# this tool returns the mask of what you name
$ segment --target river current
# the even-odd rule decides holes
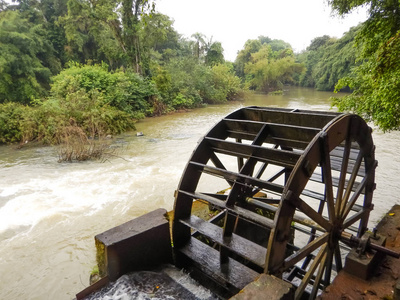
[[[291,87],[286,90],[283,95],[253,95],[246,101],[212,106],[155,118],[149,118],[136,123],[136,130],[145,134],[137,138],[135,130],[113,138],[113,145],[117,150],[116,155],[105,160],[80,163],[58,163],[57,147],[25,147],[19,150],[14,146],[0,146],[0,299],[73,299],[75,294],[89,285],[89,275],[96,264],[94,240],[95,235],[159,207],[171,210],[174,202],[173,195],[185,166],[199,139],[221,118],[240,107],[249,105],[283,107],[319,110],[330,110],[330,93]],[[376,157],[379,163],[376,175],[377,188],[374,194],[374,208],[370,216],[370,229],[394,204],[399,203],[400,188],[397,179],[400,173],[400,159],[398,153],[400,132],[383,133],[375,129],[373,135],[376,146]]]

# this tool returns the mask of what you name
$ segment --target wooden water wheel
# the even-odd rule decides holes
[[[307,297],[314,299],[342,267],[344,255],[349,251],[348,244],[351,236],[361,236],[366,230],[371,209],[376,164],[371,130],[358,115],[313,111],[255,107],[246,107],[229,114],[214,126],[198,144],[191,157],[182,176],[176,195],[172,236],[177,264],[192,267],[212,279],[232,294],[236,293],[263,272],[274,275],[292,283],[296,288],[296,299]],[[207,203],[215,210],[215,216],[207,221],[192,214],[192,203],[197,200]]]

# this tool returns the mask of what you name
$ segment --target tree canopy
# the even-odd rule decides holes
[[[155,1],[147,0],[90,1],[86,0],[17,0],[12,3],[0,0],[0,122],[3,126],[0,132],[0,142],[9,142],[21,139],[35,139],[54,143],[56,135],[63,131],[60,126],[69,126],[71,120],[89,134],[94,135],[107,132],[119,132],[132,127],[133,121],[146,116],[157,115],[180,109],[196,107],[209,103],[219,103],[243,97],[243,91],[247,89],[265,93],[281,91],[284,85],[297,84],[323,90],[351,89],[353,93],[333,101],[341,110],[352,110],[375,122],[385,130],[400,128],[399,95],[400,14],[398,1],[333,0],[329,1],[334,11],[342,15],[361,5],[369,5],[370,17],[364,24],[351,29],[342,38],[333,38],[325,35],[314,39],[305,51],[296,55],[288,42],[263,36],[247,40],[238,54],[234,63],[225,61],[223,45],[199,32],[186,39],[175,30],[171,18],[155,11]]]
[[[168,16],[157,13],[151,0],[92,1],[84,0],[45,0],[41,1],[27,0],[17,0],[11,4],[2,1],[0,7],[0,123],[4,125],[0,133],[0,142],[14,142],[18,140],[39,140],[49,143],[57,142],[57,136],[65,132],[64,128],[72,123],[91,136],[120,132],[131,127],[135,119],[166,113],[173,110],[192,108],[208,103],[218,103],[234,99],[241,94],[242,86],[240,79],[235,75],[232,64],[225,63],[222,44],[197,32],[189,39],[183,38],[173,27],[173,22]]]
[[[341,110],[348,110],[353,111],[374,122],[384,130],[400,130],[400,64],[398,63],[400,54],[400,4],[399,0],[377,1],[369,1],[363,0],[355,1],[333,0],[329,2],[336,13],[344,15],[360,5],[369,5],[369,18],[362,26],[356,37],[356,44],[359,50],[358,59],[361,63],[348,76],[340,79],[336,87],[337,91],[348,86],[353,91],[350,95],[340,98],[336,98],[333,103]]]
[[[33,98],[44,96],[48,90],[51,76],[61,69],[59,62],[55,56],[55,51],[51,43],[47,38],[45,28],[40,24],[31,24],[17,11],[1,11],[0,17],[0,102],[13,101],[27,103]]]
[[[314,87],[319,90],[333,91],[339,79],[350,74],[352,68],[356,66],[357,54],[357,50],[355,46],[355,38],[361,27],[354,27],[344,34],[344,35],[341,39],[332,38],[326,35],[313,39],[305,52],[299,55],[299,60],[305,65],[306,71],[302,73],[299,79],[300,86]]]
[[[247,40],[243,49],[239,52],[235,62],[236,68],[236,74],[243,79],[250,88],[262,92],[267,92],[281,90],[284,84],[291,84],[295,83],[295,79],[303,70],[303,65],[297,62],[291,46],[287,43],[281,40],[274,40],[264,36],[260,36],[257,40]]]

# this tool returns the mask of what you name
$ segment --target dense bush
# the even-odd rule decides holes
[[[97,92],[90,93],[86,93],[81,90],[67,96],[64,102],[54,98],[48,99],[42,102],[37,102],[34,107],[25,106],[15,103],[0,104],[0,143],[9,143],[31,141],[39,141],[45,144],[58,144],[62,142],[66,127],[71,126],[79,127],[88,137],[104,137],[110,134],[118,134],[130,129],[134,128],[134,121],[130,115],[111,106],[102,104],[103,101]]]
[[[194,107],[200,105],[203,99],[200,94],[204,94],[201,86],[205,79],[203,78],[205,71],[208,67],[199,64],[196,58],[192,57],[184,57],[182,58],[177,58],[173,59],[167,64],[166,69],[171,78],[171,87],[167,96],[166,103],[174,109]]]
[[[8,102],[9,103],[0,104],[0,143],[10,143],[17,142],[21,141],[22,137],[21,122],[25,113],[26,107],[18,103]]]
[[[235,99],[242,89],[241,90],[240,80],[234,73],[232,64],[224,63],[226,64],[221,64],[215,65],[212,69],[213,82],[215,90],[215,93],[213,99],[217,102],[223,102],[227,100],[231,100]]]
[[[234,99],[237,94],[241,91],[241,85],[240,80],[234,73],[232,64],[226,63],[216,65],[212,67],[198,62],[194,57],[172,58],[165,67],[158,66],[153,72],[154,74],[153,79],[160,93],[162,100],[170,110],[195,107],[205,103],[219,103]]]
[[[121,71],[109,72],[107,64],[97,65],[82,65],[72,62],[70,67],[64,70],[58,75],[53,78],[53,83],[51,87],[51,95],[58,100],[68,102],[68,95],[79,92],[82,95],[86,93],[91,94],[96,93],[98,100],[97,106],[107,105],[114,107],[129,114],[135,118],[140,118],[152,114],[152,98],[157,97],[157,91],[154,84],[135,73]],[[79,109],[83,110],[86,108],[82,107]],[[84,101],[80,103],[84,106]]]
[[[198,63],[195,59],[173,59],[165,68],[158,67],[153,78],[154,83],[147,80],[135,73],[119,71],[115,72],[108,72],[106,64],[98,65],[87,65],[73,64],[53,78],[53,83],[51,87],[51,96],[43,100],[35,100],[30,107],[13,103],[9,103],[1,105],[0,120],[2,126],[0,132],[0,142],[7,143],[22,141],[40,141],[47,144],[57,144],[63,142],[63,138],[66,128],[71,125],[79,127],[88,137],[103,137],[109,134],[117,134],[125,131],[134,128],[134,120],[148,115],[161,114],[171,110],[182,109],[196,107],[204,103],[219,103],[235,97],[240,90],[240,79],[234,75],[232,66],[225,64],[217,65],[213,67]]]

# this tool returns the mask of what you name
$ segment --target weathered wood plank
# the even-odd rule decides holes
[[[201,193],[192,193],[182,190],[178,190],[178,192],[191,198],[194,200],[198,199],[203,200],[211,204],[219,209],[226,209],[230,214],[237,215],[242,218],[248,221],[256,224],[261,225],[268,229],[272,229],[274,226],[273,220],[267,218],[243,208],[236,206],[230,207],[226,206],[226,202],[217,198]]]
[[[298,110],[294,111],[289,109],[285,110],[281,109],[277,109],[253,107],[249,107],[244,109],[243,114],[246,119],[251,120],[265,122],[284,124],[292,125],[297,126],[319,128],[321,129],[328,123],[340,114],[333,112],[321,112],[302,110]]]
[[[236,293],[242,289],[248,284],[256,279],[260,274],[257,272],[238,262],[231,258],[229,258],[227,264],[221,267],[219,256],[219,252],[196,239],[197,238],[191,238],[189,242],[184,247],[177,249],[178,255],[181,253],[191,260],[194,266],[224,286],[230,285],[234,288]]]
[[[231,238],[229,240],[223,238],[223,229],[220,227],[203,220],[193,215],[190,217],[179,221],[196,230],[201,233],[220,245],[222,245],[234,253],[246,259],[263,268],[264,268],[265,264],[265,260],[266,254],[267,249],[238,235],[233,233]]]
[[[330,152],[331,158],[332,156],[337,157],[341,159],[343,157],[344,147],[340,147],[338,146]],[[350,149],[350,154],[349,156],[350,160],[354,160],[354,162],[357,158],[359,151],[358,149],[352,149],[354,148]]]
[[[339,171],[341,171],[342,162],[342,158],[340,157],[331,156],[331,166],[332,170]],[[355,160],[349,160],[348,162],[347,173],[351,173],[355,165]],[[359,167],[358,176],[365,176],[365,168],[363,164]]]
[[[325,201],[325,198],[323,194],[315,192],[316,191],[307,190],[309,189],[304,189],[302,193],[302,195],[315,199],[321,201]],[[351,211],[355,211],[357,212],[364,208],[362,206],[358,204],[354,204],[351,208]]]
[[[292,169],[295,165],[300,157],[302,153],[290,151],[271,148],[264,147],[256,145],[252,145],[241,143],[232,142],[213,138],[206,137],[205,139],[209,144],[213,151],[217,153],[225,154],[237,157],[246,158],[252,157],[258,161],[276,165]]]
[[[317,173],[315,173],[310,177],[310,181],[319,182],[317,183],[322,183],[322,175]],[[332,182],[334,187],[338,187],[339,183],[339,178],[336,177],[332,177]],[[356,191],[357,187],[360,183],[361,182],[355,182],[353,186],[352,185],[352,190],[353,192]],[[348,183],[347,179],[345,183],[345,188],[347,188]],[[360,193],[363,194],[364,194],[364,190]]]
[[[250,137],[257,134],[263,125],[267,125],[269,133],[269,139],[266,141],[274,142],[275,138],[297,141],[305,142],[309,143],[314,137],[314,136],[320,132],[320,128],[309,127],[295,126],[286,124],[272,123],[248,120],[226,119],[226,117],[223,121],[226,126],[227,130],[234,133],[241,133],[246,134]]]
[[[260,188],[265,189],[279,193],[282,193],[283,189],[282,185],[266,181],[249,176],[238,173],[233,172],[223,169],[221,169],[207,165],[191,161],[190,164],[198,168],[198,170],[211,175],[218,176],[225,179],[225,180],[238,182],[242,184]]]

